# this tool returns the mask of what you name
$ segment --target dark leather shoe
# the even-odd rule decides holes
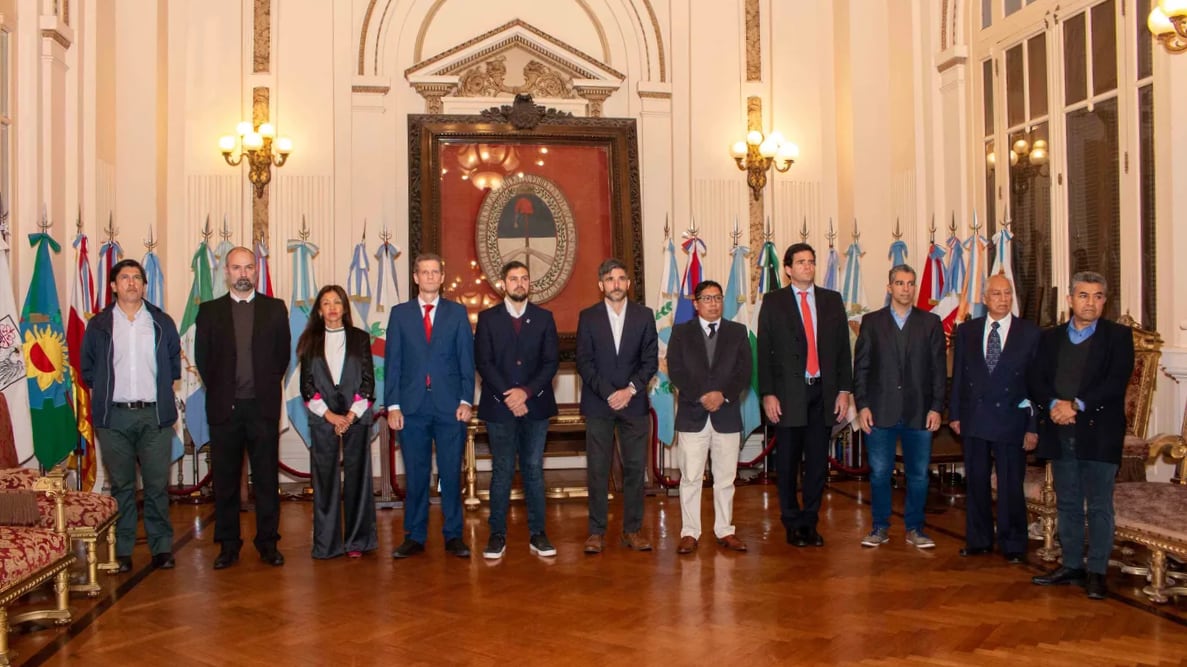
[[[819,547],[824,547],[824,538],[814,529],[809,529],[805,535],[805,539],[808,545],[808,546]]]
[[[1073,584],[1082,586],[1085,582],[1085,570],[1078,568],[1068,568],[1062,566],[1044,574],[1032,577],[1032,582],[1037,585],[1066,585]]]
[[[792,531],[791,538],[789,542],[790,543],[797,547],[805,547],[809,546],[808,533],[804,528],[797,528]]]
[[[1007,552],[1003,555],[1009,564],[1022,564],[1026,562],[1025,554],[1021,552]]]
[[[132,567],[132,560],[130,556],[118,556],[116,560],[118,564],[118,573],[126,573],[131,571]]]
[[[598,534],[591,534],[587,539],[584,544],[583,550],[585,554],[601,554],[605,547],[604,535]]]
[[[218,570],[228,568],[238,561],[239,557],[239,552],[236,550],[222,549],[214,561],[213,565],[213,569]]]
[[[391,554],[392,558],[397,559],[407,558],[424,552],[424,544],[408,538],[407,537]]]
[[[152,556],[152,567],[155,569],[173,569],[175,566],[175,561],[171,552],[163,552]]]
[[[743,552],[747,551],[747,547],[745,543],[738,538],[733,534],[717,539],[718,545],[733,551],[739,552]]]
[[[685,536],[680,539],[677,549],[677,554],[690,554],[697,550],[698,540],[691,536]]]
[[[984,555],[991,553],[992,549],[988,547],[964,547],[959,552],[960,557],[970,557]]]
[[[282,554],[275,549],[271,549],[261,553],[261,560],[265,563],[274,567],[284,566],[285,560]]]
[[[445,542],[445,548],[446,552],[460,558],[469,558],[471,554],[470,550],[462,538],[451,538]]]
[[[1088,572],[1085,586],[1088,598],[1095,600],[1102,600],[1107,598],[1107,587],[1106,578],[1104,574]]]

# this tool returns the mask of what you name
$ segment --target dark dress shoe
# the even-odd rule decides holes
[[[173,569],[175,566],[175,561],[171,552],[163,552],[152,556],[152,567],[155,569]]]
[[[261,553],[261,561],[274,567],[279,567],[285,565],[285,560],[282,554],[277,549],[271,549]]]
[[[1107,595],[1107,585],[1105,575],[1100,573],[1088,572],[1085,586],[1088,599],[1101,600],[1106,599]]]
[[[130,556],[118,556],[116,560],[118,564],[118,573],[126,573],[131,571],[132,567],[132,560]]]
[[[964,547],[959,552],[960,557],[970,557],[984,555],[991,553],[993,549],[986,547]]]
[[[798,547],[807,547],[809,544],[808,532],[802,528],[795,528],[789,532],[789,536],[788,543]]]
[[[445,548],[446,552],[460,558],[469,558],[471,554],[470,550],[462,538],[451,538],[445,542]]]
[[[680,540],[677,549],[677,554],[690,554],[696,551],[698,544],[698,540],[691,536],[683,536]]]
[[[414,555],[419,554],[424,552],[424,544],[408,538],[406,538],[391,554],[392,558],[399,559],[407,558]]]
[[[824,547],[824,538],[814,529],[809,529],[806,534],[805,538],[808,546],[819,547]]]
[[[1071,584],[1084,585],[1085,579],[1085,571],[1080,568],[1068,568],[1062,566],[1045,574],[1032,577],[1032,582],[1037,585],[1067,585]]]
[[[1025,554],[1022,552],[1007,552],[1003,555],[1009,564],[1022,564],[1026,562]]]
[[[238,561],[239,557],[239,552],[226,549],[222,549],[213,564],[213,569],[218,570],[228,568]]]

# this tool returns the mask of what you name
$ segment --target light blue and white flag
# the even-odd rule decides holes
[[[671,446],[675,438],[675,398],[670,379],[667,373],[666,354],[678,301],[680,297],[680,274],[676,262],[674,241],[669,234],[665,240],[664,244],[659,296],[655,313],[658,341],[659,367],[650,391],[651,404],[657,419],[657,439],[667,446]]]
[[[223,225],[220,235],[222,239],[213,251],[212,280],[213,298],[218,298],[228,293],[229,289],[224,278],[226,257],[235,246],[230,240],[231,234],[226,216],[224,215]]]
[[[155,251],[155,242],[150,245],[141,263],[146,275],[146,290],[145,299],[159,308],[164,309],[165,288],[164,283],[164,276],[157,253]]]
[[[861,285],[861,270],[860,263],[863,252],[856,237],[846,249],[846,256],[842,296],[847,308],[851,313],[864,307]]]
[[[289,308],[289,317],[291,344],[289,367],[287,373],[284,395],[288,421],[307,446],[312,445],[306,408],[300,390],[300,375],[297,371],[299,363],[296,354],[296,345],[308,322],[310,314],[314,308],[318,289],[311,260],[319,253],[318,247],[304,239],[290,239],[287,244],[288,251],[293,254],[292,291]]]
[[[908,251],[907,243],[900,238],[896,238],[891,244],[888,251],[888,258],[892,267],[907,263]],[[891,298],[889,292],[887,292],[883,306],[889,306]]]
[[[752,361],[757,354],[756,332],[750,331],[751,323],[749,300],[749,250],[747,246],[737,245],[731,251],[732,261],[725,294],[725,308],[722,315],[728,320],[742,324],[747,329]],[[740,405],[742,416],[742,440],[761,425],[761,414],[758,395],[755,390],[757,382],[757,367],[752,364],[751,386],[744,392]]]
[[[1011,308],[1013,316],[1019,316],[1019,297],[1017,293],[1015,280],[1012,265],[1012,242],[1013,236],[1007,227],[1003,226],[996,235],[994,261],[990,274],[991,276],[1000,274],[1006,277],[1015,293]]]
[[[369,271],[370,266],[369,259],[365,244],[366,240],[365,224],[361,241],[354,246],[346,283],[346,292],[360,318],[359,325],[365,327],[369,320],[369,314],[372,298],[372,292]]]

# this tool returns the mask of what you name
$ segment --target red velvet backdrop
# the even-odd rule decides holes
[[[612,253],[612,243],[608,149],[604,147],[545,144],[514,144],[519,158],[519,166],[506,176],[522,174],[540,176],[554,182],[567,200],[573,215],[577,237],[576,262],[568,283],[557,296],[542,305],[553,311],[559,332],[575,332],[579,311],[602,298],[597,282],[597,266]],[[483,280],[475,249],[477,216],[488,191],[476,188],[469,179],[462,180],[463,172],[457,154],[471,143],[442,143],[441,148],[441,234],[442,256],[445,263],[446,282],[443,288],[448,298],[462,302],[474,314],[502,299],[491,283],[499,278],[491,275],[491,281]],[[455,280],[459,286],[450,289]]]

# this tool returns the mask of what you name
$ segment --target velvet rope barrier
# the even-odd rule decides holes
[[[197,483],[191,486],[179,487],[168,487],[168,491],[171,495],[182,496],[189,495],[209,484],[212,478],[212,472],[208,471],[206,475]]]
[[[396,430],[388,428],[388,435],[389,471],[389,479],[393,496],[401,500],[405,500],[405,494],[398,483],[397,478],[396,451],[397,451],[396,438]],[[382,412],[385,416],[386,411]]]
[[[660,461],[660,451],[663,446],[659,441],[658,436],[658,421],[656,413],[653,409],[648,412],[651,422],[652,473],[653,477],[658,485],[666,489],[676,488],[679,484],[679,480],[674,480],[663,473]]]
[[[739,462],[739,467],[751,467],[757,465],[772,452],[775,446],[775,436],[772,434],[768,440],[766,447],[753,460],[744,462]]]
[[[828,460],[831,468],[848,475],[864,475],[869,473],[869,468],[868,464],[855,467],[846,465],[830,454]],[[752,460],[739,463],[739,467],[751,467],[757,465],[775,449],[775,437],[773,434],[768,440],[767,445],[759,455]]]

